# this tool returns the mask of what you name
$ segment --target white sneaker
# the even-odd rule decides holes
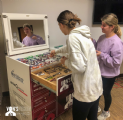
[[[106,120],[106,118],[110,117],[110,112],[108,110],[108,112],[103,110],[101,114],[98,116],[98,120]]]
[[[101,109],[98,105],[98,112],[101,112]]]

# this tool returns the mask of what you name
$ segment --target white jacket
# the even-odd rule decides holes
[[[73,29],[70,33],[66,42],[66,46],[56,50],[56,53],[68,53],[68,58],[65,62],[65,64],[72,72],[72,80],[74,88],[74,96],[78,101],[87,102],[92,102],[96,100],[101,96],[103,91],[102,86],[102,82],[100,70],[98,63],[97,57],[96,55],[96,51],[92,42],[90,38],[90,31],[89,27],[84,25],[78,28]]]
[[[14,48],[20,48],[26,46],[17,40],[15,40],[13,39]]]

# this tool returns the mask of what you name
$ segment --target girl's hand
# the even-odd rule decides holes
[[[98,51],[96,50],[97,57],[98,56],[100,56],[101,52],[102,51]]]
[[[55,53],[56,55],[55,50],[52,50],[50,54],[50,57],[54,57]]]
[[[64,64],[65,64],[65,61],[67,58],[63,56],[61,59],[61,63]]]
[[[36,40],[37,38],[38,37],[34,36],[31,38]]]

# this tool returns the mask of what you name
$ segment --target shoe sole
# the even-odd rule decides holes
[[[109,116],[107,118],[103,119],[104,120],[105,120],[110,117],[110,113]],[[102,119],[97,118],[99,119],[97,120],[102,120]]]
[[[110,117],[110,113],[109,115],[106,119],[105,117],[105,120]]]

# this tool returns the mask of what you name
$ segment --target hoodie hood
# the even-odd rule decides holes
[[[90,38],[91,37],[90,28],[88,26],[84,25],[82,26],[74,29],[69,33],[79,33],[86,37],[86,38]]]

